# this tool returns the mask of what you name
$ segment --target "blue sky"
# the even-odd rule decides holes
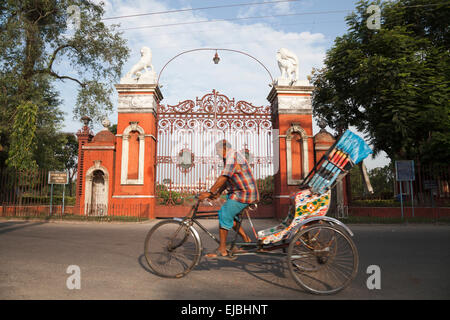
[[[280,75],[275,56],[278,49],[284,47],[296,53],[300,62],[300,79],[306,79],[313,69],[322,67],[326,52],[333,44],[335,38],[346,32],[345,16],[355,8],[355,1],[307,0],[265,4],[179,12],[117,19],[105,20],[106,23],[120,23],[132,53],[121,73],[126,73],[140,58],[139,50],[143,45],[151,48],[153,56],[152,62],[158,74],[165,63],[178,53],[197,48],[224,48],[243,51],[257,58],[267,67],[275,79]],[[194,99],[210,92],[215,89],[231,98],[248,101],[258,105],[267,105],[267,96],[270,90],[268,73],[257,63],[244,55],[222,51],[218,51],[222,61],[217,66],[212,63],[213,51],[204,51],[184,55],[170,63],[161,75],[162,92],[164,96],[162,104],[174,104],[186,99]],[[121,0],[106,0],[104,6],[106,11],[105,18],[110,17],[194,8],[263,2],[272,0],[232,0],[228,1],[208,0],[187,1],[183,0],[164,1],[150,0],[131,1]],[[75,103],[77,86],[73,83],[68,82],[58,84],[66,117],[63,130],[75,133],[81,126],[80,120],[73,120],[72,110]],[[367,159],[366,164],[370,168],[386,164],[388,160],[382,155],[375,160]],[[117,123],[117,112],[108,116],[112,123]],[[160,26],[186,22],[190,24],[174,26]],[[319,131],[318,127],[314,124],[314,132]],[[221,19],[234,19],[225,21],[213,21]],[[262,19],[253,19],[252,17],[267,17]],[[99,130],[100,126],[96,125],[93,130]],[[117,97],[113,96],[113,101],[117,102]]]

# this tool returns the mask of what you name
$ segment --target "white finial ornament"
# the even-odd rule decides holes
[[[102,124],[104,127],[103,131],[104,130],[110,130],[107,128],[109,128],[111,124],[109,120],[110,119],[105,118],[102,120]]]

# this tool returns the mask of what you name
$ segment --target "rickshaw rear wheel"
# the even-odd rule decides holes
[[[339,227],[326,224],[315,224],[298,232],[292,239],[289,245],[287,255],[287,264],[291,275],[298,285],[310,293],[319,294],[334,294],[345,288],[355,277],[357,273],[359,260],[357,249],[353,241],[347,233]]]

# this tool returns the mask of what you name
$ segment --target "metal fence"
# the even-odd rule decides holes
[[[48,182],[48,170],[42,169],[38,169],[16,170],[8,168],[0,168],[0,216],[5,217],[26,217],[49,216],[52,214],[62,214],[62,195],[57,187],[53,197],[50,197],[51,188]],[[70,206],[73,198],[65,197],[65,202],[67,206],[65,211],[71,211]]]
[[[415,206],[428,207],[450,207],[450,165],[416,165],[414,169],[415,179],[411,184],[409,181],[400,182],[395,180],[395,175],[392,170],[388,188],[384,185],[383,193],[376,189],[379,185],[371,181],[375,194],[372,195],[367,193],[355,195],[354,189],[363,189],[362,179],[358,176],[351,176],[351,183],[352,187],[351,198],[351,203],[358,206],[364,204],[371,206],[400,206],[400,197],[402,197],[405,205],[410,206],[413,198]],[[402,183],[402,195],[400,195],[400,183]]]
[[[151,207],[147,204],[124,205],[112,204],[110,205],[98,205],[87,207],[86,214],[79,214],[74,211],[74,206],[65,206],[63,211],[62,205],[52,205],[52,209],[50,212],[50,205],[28,205],[24,206],[14,205],[4,205],[0,207],[0,217],[17,218],[26,218],[30,219],[34,218],[57,219],[80,220],[113,220],[136,221],[148,220]]]
[[[416,178],[413,184],[413,191],[419,203],[428,203],[432,205],[442,206],[446,206],[450,207],[450,165],[424,165],[420,166],[416,166]],[[406,190],[410,193],[409,189]]]
[[[27,170],[14,170],[7,168],[0,168],[0,217],[16,218],[51,218],[72,219],[113,220],[136,220],[138,221],[148,219],[150,210],[149,205],[143,204],[129,204],[123,205],[119,204],[97,205],[86,207],[85,214],[80,215],[75,208],[75,197],[68,197],[66,192],[66,194],[63,208],[62,201],[62,186],[54,185],[53,195],[51,201],[51,188],[48,182],[48,170],[43,169]]]
[[[0,168],[0,205],[5,206],[5,205],[10,206],[16,205],[20,206],[41,205],[45,205],[49,203],[50,187],[47,182],[48,175],[48,171],[43,169],[25,170],[14,170],[7,168]]]

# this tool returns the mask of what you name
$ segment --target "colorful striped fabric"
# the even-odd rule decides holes
[[[304,185],[310,187],[312,192],[320,194],[325,192],[331,188],[338,179],[339,175],[347,173],[349,169],[367,157],[367,156],[373,152],[363,139],[349,130],[347,130],[331,148],[327,152],[309,174],[305,180]]]

